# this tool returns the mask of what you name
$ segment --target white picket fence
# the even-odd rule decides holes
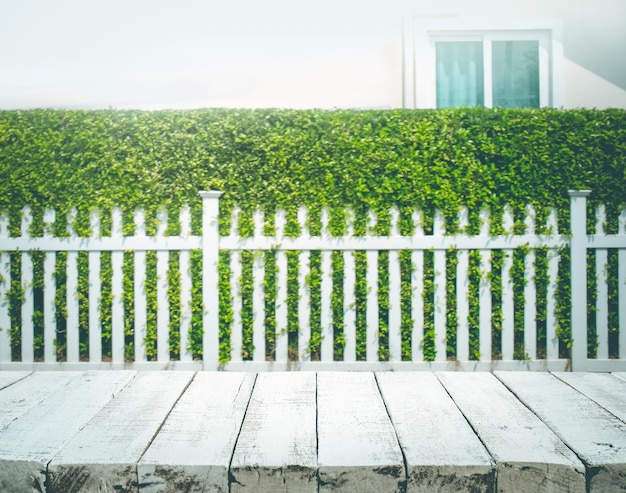
[[[30,211],[24,210],[20,237],[9,236],[7,215],[0,215],[0,369],[162,368],[254,371],[296,369],[317,370],[515,369],[597,371],[626,371],[626,209],[620,213],[618,234],[604,234],[604,208],[598,208],[595,235],[586,233],[586,191],[571,191],[571,232],[558,234],[556,213],[551,211],[547,224],[550,235],[536,235],[533,208],[527,208],[525,234],[513,234],[513,216],[505,210],[502,236],[489,236],[489,214],[482,212],[482,229],[478,235],[446,235],[443,215],[436,213],[432,234],[424,235],[420,211],[413,213],[414,231],[411,236],[400,235],[397,210],[391,210],[391,229],[388,237],[373,234],[376,218],[370,213],[367,235],[355,236],[348,220],[348,235],[333,238],[328,231],[328,211],[322,211],[320,236],[309,235],[305,209],[299,210],[300,237],[285,237],[285,214],[279,210],[275,216],[275,236],[264,236],[264,217],[260,211],[254,215],[255,231],[252,237],[239,237],[235,210],[229,236],[220,236],[218,225],[220,191],[199,192],[203,200],[202,235],[192,235],[189,208],[183,209],[180,216],[181,233],[177,236],[165,236],[167,216],[162,217],[155,237],[146,236],[143,211],[136,211],[134,236],[122,236],[122,212],[113,210],[111,236],[101,237],[99,213],[91,212],[91,237],[77,237],[72,230],[72,217],[68,221],[68,237],[56,238],[50,232],[56,216],[53,211],[45,211],[43,237],[29,237]],[[252,268],[253,353],[245,361],[242,355],[242,251],[276,252],[275,350],[270,362],[265,351],[264,255],[255,255]],[[571,318],[573,342],[570,359],[559,358],[559,340],[557,336],[556,295],[560,252],[565,247],[571,251]],[[189,254],[194,250],[202,250],[203,361],[194,361],[187,345],[191,323],[192,285]],[[230,362],[219,363],[219,254],[230,251],[230,276],[233,316],[230,339]],[[524,315],[524,359],[514,359],[514,292],[511,272],[514,249],[525,250]],[[180,358],[171,361],[169,344],[168,265],[171,252],[178,252],[180,267]],[[354,254],[364,251],[367,260],[366,359],[357,361]],[[157,258],[157,356],[150,361],[146,356],[146,253],[154,251]],[[342,361],[334,361],[332,251],[343,252],[343,327],[345,342]],[[307,280],[310,275],[310,254],[321,251],[321,343],[318,359],[311,359],[311,299]],[[59,362],[55,343],[57,336],[55,262],[57,252],[67,252],[66,356]],[[89,278],[89,358],[82,362],[79,352],[78,252],[88,252]],[[424,336],[424,254],[433,251],[434,275],[434,329],[435,361],[425,361],[422,343]],[[288,355],[287,251],[298,252],[298,358]],[[469,296],[469,251],[479,251],[481,276],[479,291],[479,361],[470,359]],[[411,251],[411,361],[402,358],[400,251]],[[11,285],[11,258],[21,261],[21,285],[25,296],[21,308],[21,355],[17,359],[10,348],[11,316],[7,293]],[[123,283],[123,255],[134,254],[134,357],[125,362]],[[33,290],[32,251],[43,251],[43,358],[34,361]],[[537,349],[535,250],[547,248],[546,345],[544,352]],[[111,253],[111,360],[103,361],[101,316],[101,252]],[[618,250],[618,358],[609,358],[608,269],[607,260],[609,251]],[[379,252],[389,252],[388,360],[379,361]],[[456,358],[447,360],[446,259],[450,251],[456,252]],[[597,358],[587,357],[587,249],[595,250],[597,283],[596,310]],[[501,348],[492,348],[492,251],[504,252],[501,273],[502,325]],[[467,210],[459,213],[460,232],[467,224]],[[501,359],[490,358],[496,352]]]

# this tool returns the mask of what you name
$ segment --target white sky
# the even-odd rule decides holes
[[[389,57],[385,47],[400,35],[400,10],[408,0],[23,0],[0,0],[0,109],[45,107],[66,108],[140,108],[145,109],[215,107],[355,107],[385,105],[389,101],[384,74]]]

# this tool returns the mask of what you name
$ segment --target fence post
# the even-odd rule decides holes
[[[570,202],[571,253],[571,324],[572,332],[571,371],[586,371],[587,367],[587,267],[586,199],[591,192],[590,190],[569,190]]]
[[[219,274],[218,270],[219,250],[219,227],[218,223],[219,213],[219,199],[223,192],[219,191],[200,191],[199,194],[202,199],[202,288],[203,310],[203,370],[217,370],[219,362]]]

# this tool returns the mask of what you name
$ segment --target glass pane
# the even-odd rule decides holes
[[[441,108],[465,106],[478,106],[484,104],[483,63],[483,53],[482,42],[478,41],[473,42],[436,42],[436,67],[437,107]]]
[[[539,50],[538,41],[493,41],[492,48],[493,107],[539,107]]]

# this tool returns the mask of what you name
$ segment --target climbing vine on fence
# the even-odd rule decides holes
[[[568,231],[568,189],[591,189],[590,210],[600,203],[607,204],[607,233],[616,232],[619,209],[626,201],[626,112],[622,110],[488,109],[480,108],[430,111],[206,110],[182,111],[64,111],[44,110],[0,112],[0,210],[9,213],[11,235],[19,234],[22,207],[31,206],[34,217],[30,235],[42,235],[44,208],[56,209],[55,235],[67,235],[64,217],[72,208],[78,209],[74,230],[89,236],[89,211],[101,209],[103,235],[111,231],[110,210],[117,205],[124,211],[123,234],[133,233],[132,211],[139,206],[146,210],[147,234],[155,234],[158,210],[164,206],[174,218],[185,203],[191,205],[194,233],[200,232],[200,201],[196,193],[202,189],[222,189],[220,228],[226,234],[234,205],[241,207],[240,234],[252,235],[252,214],[257,207],[266,211],[268,235],[273,227],[269,219],[278,207],[287,210],[287,235],[299,234],[295,213],[301,204],[309,207],[311,234],[319,234],[321,207],[330,208],[330,234],[344,234],[346,209],[355,211],[355,234],[365,234],[369,209],[379,215],[378,232],[388,232],[390,206],[399,207],[401,233],[412,234],[411,215],[416,207],[423,211],[425,234],[432,233],[434,210],[443,211],[449,233],[457,230],[457,212],[463,205],[469,209],[469,233],[477,233],[481,208],[491,210],[491,233],[500,234],[502,210],[509,203],[516,218],[515,231],[523,231],[524,208],[528,203],[536,207],[538,225],[545,224],[549,206],[557,209],[560,231]],[[201,357],[201,260],[195,251],[190,265],[193,277],[191,348],[194,357]],[[229,359],[229,329],[232,319],[228,258],[221,255],[221,361]],[[402,251],[403,359],[410,359],[410,256]],[[319,256],[312,254],[309,280],[313,305],[311,355],[318,356],[320,344],[319,311]],[[12,255],[12,281],[9,293],[15,358],[19,357],[20,306],[23,295],[16,280],[20,269],[17,255]],[[477,259],[470,257],[470,356],[476,358],[477,291],[481,274]],[[176,278],[177,259],[170,261],[171,350],[173,356],[184,343],[177,336],[180,308]],[[334,284],[335,354],[340,358],[343,350],[340,270],[343,260],[334,254]],[[561,268],[557,307],[559,332],[564,350],[569,342],[567,269]],[[101,319],[105,349],[110,338],[110,258],[102,256],[103,285]],[[388,326],[386,253],[379,256],[380,338],[384,343]],[[357,352],[363,358],[365,321],[364,306],[367,287],[358,279],[356,289]],[[421,342],[428,358],[434,357],[431,322],[433,285],[424,285],[425,339]],[[88,355],[87,279],[81,275],[78,289],[81,308],[81,355]],[[242,310],[245,358],[253,351],[251,329],[252,306],[246,294]],[[58,352],[63,357],[64,292],[62,273],[57,280]],[[288,307],[297,307],[296,256],[290,255]],[[275,301],[275,266],[268,257],[265,282],[267,307]],[[131,298],[125,298],[127,357],[132,357],[133,312]],[[155,314],[148,309],[147,356],[155,357]],[[448,285],[448,327],[455,326],[454,285]],[[290,308],[288,324],[290,350],[296,346],[297,321]],[[273,352],[273,314],[267,310],[267,357]],[[537,260],[538,291],[543,296],[545,258],[540,253]],[[124,294],[132,292],[132,262],[125,259]],[[513,276],[523,276],[524,252],[514,253]],[[616,272],[609,271],[609,304],[616,305]],[[41,311],[34,311],[36,345],[41,348]],[[456,356],[454,331],[449,331],[447,353]],[[356,253],[356,272],[365,272],[365,256]],[[432,253],[425,252],[425,273],[433,273]],[[154,306],[154,283],[147,283],[148,306]],[[250,293],[250,275],[242,277],[242,293]],[[496,255],[491,275],[496,282],[501,276]],[[523,326],[523,315],[516,307],[515,328]],[[253,259],[244,254],[243,271],[249,272]],[[178,234],[177,221],[169,221],[168,234]],[[156,260],[148,255],[148,273],[153,276]],[[545,305],[538,303],[539,324],[545,319]],[[518,284],[514,293],[518,308],[523,288]],[[498,326],[501,314],[494,308],[493,325]],[[41,271],[41,260],[34,254],[35,272]],[[86,256],[79,255],[79,270],[86,267]],[[616,323],[613,310],[610,323],[614,334]],[[500,293],[493,289],[494,307]],[[378,356],[388,357],[384,345]],[[494,330],[494,348],[500,340]],[[524,358],[521,338],[517,346]]]

